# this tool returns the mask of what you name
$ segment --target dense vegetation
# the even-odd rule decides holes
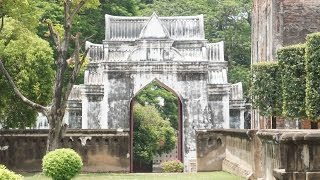
[[[154,156],[158,154],[160,155],[164,153],[168,153],[176,147],[177,139],[175,129],[171,126],[169,121],[162,118],[160,114],[154,106],[147,105],[143,106],[138,103],[134,105],[134,135],[133,140],[134,138],[133,149],[133,155],[134,161],[139,161],[145,164],[149,164],[153,160]]]
[[[306,44],[300,45],[302,44],[285,47],[278,50],[277,55],[278,62],[272,63],[261,63],[255,64],[252,68],[253,81],[252,86],[253,103],[255,107],[259,109],[260,113],[265,116],[280,116],[291,119],[303,119],[307,118],[315,122],[319,120],[320,116],[320,87],[320,64],[319,60],[320,44],[320,33],[314,33],[307,36]]]
[[[306,118],[305,109],[305,93],[306,95],[305,88],[306,81],[305,62],[305,45],[293,45],[295,46],[290,46],[282,48],[278,51],[277,55],[279,62],[280,70],[281,68],[282,90],[283,103],[282,110],[282,116],[289,118]]]
[[[279,69],[278,63],[272,62],[262,62],[264,63],[259,63],[252,66],[252,74],[254,75],[253,79],[251,92],[252,92],[254,106],[259,109],[260,114],[264,116],[274,116],[281,115],[282,105],[281,92],[281,75]]]

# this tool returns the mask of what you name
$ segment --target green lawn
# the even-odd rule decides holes
[[[110,179],[115,180],[242,180],[242,178],[235,176],[225,172],[208,172],[204,173],[174,173],[170,174],[166,173],[141,173],[123,174],[107,173],[109,174],[103,173],[105,174],[82,174],[73,179],[78,180],[106,180]],[[29,175],[25,175],[25,180],[49,180],[51,179],[46,177],[41,174],[27,174]]]

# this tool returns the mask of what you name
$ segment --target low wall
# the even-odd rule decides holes
[[[263,179],[270,180],[277,179],[289,180],[304,179],[313,180],[320,179],[320,150],[320,132],[317,130],[233,130],[199,130],[197,133],[197,149],[198,171],[212,171],[223,170],[251,179]]]
[[[82,158],[84,165],[82,169],[83,172],[130,172],[129,146],[130,142],[129,135],[129,131],[103,130],[68,130],[64,138],[60,142],[62,147],[71,148],[78,152]],[[41,171],[41,162],[46,150],[47,130],[0,130],[0,164],[4,164],[10,169],[15,171],[32,172]]]

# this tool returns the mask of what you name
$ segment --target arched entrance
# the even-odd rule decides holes
[[[182,122],[183,124],[182,117],[182,105],[181,100],[178,94],[173,90],[166,85],[159,81],[159,80],[156,79],[151,82],[145,86],[140,89],[131,99],[130,104],[130,172],[140,172],[149,171],[145,169],[142,169],[135,164],[134,161],[134,154],[133,150],[134,144],[134,118],[133,113],[135,100],[134,100],[137,95],[144,89],[152,83],[156,83],[166,90],[172,93],[177,99],[177,106],[178,107],[177,116],[178,126],[177,131],[178,129],[177,136],[177,158],[173,157],[173,160],[177,159],[182,162],[183,162],[183,158],[182,153],[183,155],[182,146],[183,129]]]

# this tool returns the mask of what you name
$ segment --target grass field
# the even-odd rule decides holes
[[[143,173],[121,174],[110,173],[96,174],[82,174],[77,176],[74,180],[243,180],[242,178],[235,176],[225,172],[208,172],[204,173]],[[26,174],[28,175],[24,175],[24,179],[27,180],[50,180],[52,179],[48,178],[41,174]]]

